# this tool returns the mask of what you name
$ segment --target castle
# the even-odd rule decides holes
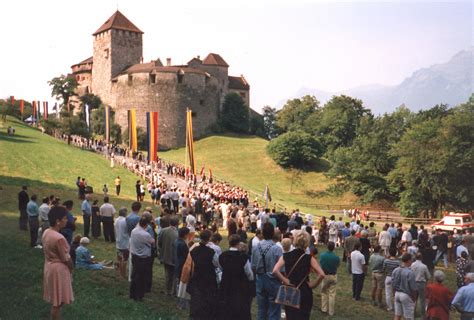
[[[249,107],[249,85],[243,76],[237,77],[227,75],[229,66],[219,54],[210,53],[202,61],[199,56],[193,58],[185,65],[172,65],[170,57],[166,59],[166,66],[158,59],[143,63],[143,46],[142,42],[143,32],[117,10],[93,35],[93,56],[72,66],[72,74],[78,82],[77,94],[80,96],[89,93],[99,96],[104,104],[110,105],[115,112],[115,120],[124,130],[127,126],[127,110],[135,107],[137,115],[137,125],[142,128],[146,126],[146,112],[159,111],[159,149],[166,149],[185,145],[185,113],[187,108],[192,109],[194,134],[196,138],[202,137],[217,120],[225,95],[230,92],[235,92],[241,95]]]

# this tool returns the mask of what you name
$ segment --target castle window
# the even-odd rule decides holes
[[[178,83],[181,84],[183,83],[184,75],[185,74],[180,74],[178,73],[177,75]]]
[[[202,107],[204,105],[204,101],[202,98],[199,102]]]
[[[128,75],[128,85],[132,85],[133,80],[133,76],[132,75]]]
[[[109,49],[105,49],[104,52],[104,58],[107,59],[109,58]]]
[[[154,74],[150,74],[150,82],[151,84],[155,84],[156,82],[156,75]]]
[[[193,111],[191,114],[193,118],[197,116],[196,112]]]

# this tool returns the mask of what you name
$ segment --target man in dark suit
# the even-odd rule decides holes
[[[28,216],[26,211],[28,202],[29,202],[29,197],[27,191],[27,186],[23,186],[21,191],[19,192],[18,197],[20,215],[19,222],[19,226],[20,230],[28,231],[27,230]]]

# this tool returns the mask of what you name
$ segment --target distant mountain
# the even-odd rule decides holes
[[[398,86],[384,86],[376,84],[361,86],[339,92],[329,92],[307,88],[302,88],[292,97],[300,97],[307,94],[314,95],[321,103],[325,103],[333,95],[346,94],[363,100],[365,106],[371,108],[374,114],[381,114],[385,112],[390,112],[402,104],[404,104],[414,111],[429,108],[440,103],[446,103],[452,106],[465,102],[471,95],[474,91],[474,48],[462,51],[453,56],[450,61],[415,71],[412,75],[404,80]],[[286,100],[278,105],[283,106]]]

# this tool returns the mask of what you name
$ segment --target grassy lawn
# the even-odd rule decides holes
[[[121,175],[123,183],[123,195],[118,198],[112,196],[111,201],[116,207],[125,206],[129,208],[134,198],[134,186],[135,176],[121,168],[110,168],[108,162],[100,156],[67,145],[19,123],[0,124],[0,248],[0,286],[2,290],[0,297],[0,319],[47,319],[50,306],[42,300],[42,276],[44,260],[42,250],[29,248],[29,234],[18,230],[17,194],[23,184],[28,185],[30,194],[37,193],[40,197],[54,193],[64,200],[72,198],[75,202],[74,213],[78,218],[79,226],[77,232],[82,233],[82,223],[75,185],[76,176],[85,176],[96,192],[104,182],[112,185],[114,176]],[[74,303],[64,308],[63,319],[187,319],[187,313],[176,309],[176,301],[160,292],[164,286],[164,271],[162,266],[155,262],[152,294],[147,295],[143,303],[135,303],[128,299],[128,282],[120,279],[113,270],[93,271],[74,271],[73,277]],[[233,147],[243,151],[234,157],[235,152],[231,149],[220,156],[206,163],[206,167],[212,166],[217,175],[225,175],[229,170],[232,181],[238,182],[245,177],[257,188],[263,189],[264,183],[269,183],[275,198],[283,197],[285,190],[281,176],[272,180],[272,176],[283,173],[261,156],[265,141],[253,138],[239,140],[229,137],[207,138],[198,145],[197,154],[210,143],[231,139]],[[351,298],[351,280],[342,265],[339,272],[336,306],[336,315],[331,319],[391,319],[390,314],[369,304],[370,281],[366,280],[362,302],[354,303]],[[115,259],[115,246],[100,239],[91,241],[90,247],[92,254],[101,259]],[[314,293],[313,319],[329,318],[319,312],[320,302],[319,288]],[[453,291],[455,287],[454,271],[452,265],[447,273],[449,286]],[[12,137],[4,134],[7,125],[14,125],[17,135]],[[178,160],[181,150],[166,153],[169,160],[174,156]],[[255,164],[243,171],[243,162]],[[260,151],[252,155],[250,151],[259,145]],[[259,174],[259,170],[266,173],[258,179],[253,176]],[[311,179],[305,176],[304,181],[310,186]],[[315,179],[321,175],[314,173],[309,173]],[[222,246],[227,247],[225,233]],[[294,203],[305,197],[299,198],[295,194]],[[256,307],[254,300],[253,310],[254,316]]]
[[[208,176],[208,168],[212,169],[214,175],[220,179],[242,187],[251,192],[252,200],[257,194],[261,200],[266,185],[268,184],[271,192],[273,202],[281,205],[289,209],[299,208],[305,212],[315,212],[314,208],[310,208],[304,205],[314,203],[348,205],[355,202],[356,197],[348,193],[340,197],[332,197],[323,192],[331,182],[322,173],[314,171],[308,172],[303,172],[298,176],[290,171],[284,170],[275,163],[266,153],[266,147],[269,142],[259,137],[247,136],[212,136],[195,142],[195,153],[198,173],[204,165]],[[185,162],[185,149],[181,148],[159,153],[161,158],[181,163]],[[327,166],[325,160],[320,160],[319,166],[321,172]]]

